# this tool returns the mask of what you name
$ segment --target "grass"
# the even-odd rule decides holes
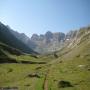
[[[33,84],[34,86],[37,82],[39,80],[39,81],[42,80],[43,77],[39,79],[38,78],[33,78],[27,77],[28,74],[36,72],[36,68],[42,65],[33,65],[19,64],[1,64],[0,67],[0,87],[3,87],[1,86],[5,87],[9,86],[7,87],[17,86],[21,89],[19,90],[22,90],[22,87],[25,87],[26,89],[26,85],[29,84],[30,84],[30,87],[34,88]],[[9,70],[12,69],[12,70],[10,73]]]
[[[49,56],[48,58],[44,56],[45,57],[40,57],[37,59],[33,57],[25,55],[26,56],[19,56],[18,55],[17,60],[21,60],[36,61],[38,60],[38,62],[40,61],[44,61],[46,59],[47,64],[22,64],[18,63],[16,64],[14,63],[10,64],[8,63],[4,64],[0,64],[0,87],[18,87],[19,89],[20,90],[43,90],[43,86],[45,75],[48,69],[50,68],[50,71],[47,78],[48,80],[48,90],[59,90],[58,84],[60,80],[63,80],[71,82],[71,83],[74,87],[61,88],[61,90],[90,90],[90,78],[89,80],[90,75],[90,71],[88,70],[90,67],[90,56],[88,55],[90,52],[90,50],[86,49],[83,48],[84,52],[81,51],[83,50],[79,50],[78,53],[74,53],[73,55],[73,52],[76,52],[76,50],[70,52],[66,55],[62,57],[60,57],[56,59],[50,60]],[[38,73],[40,76],[40,78],[32,77],[34,78],[26,77],[31,73]],[[70,58],[66,58],[72,53],[72,57],[69,59]],[[78,66],[81,65],[85,65],[81,67]],[[62,63],[59,62],[62,61]],[[79,48],[74,48],[77,49]],[[87,46],[86,48],[88,48]],[[50,64],[51,62],[51,66]],[[55,63],[52,63],[53,62]]]
[[[49,80],[48,79],[49,83],[49,90],[61,90],[59,89],[64,90],[90,90],[90,69],[89,71],[90,65],[90,42],[86,41],[86,44],[85,42],[74,48],[72,48],[74,49],[70,51],[64,55],[63,56],[61,54],[68,51],[68,49],[63,51],[57,54],[60,55],[62,56],[60,57],[58,58],[57,62],[52,65],[51,68],[48,78]],[[60,88],[58,88],[58,82],[61,80],[63,80],[71,82],[74,87]],[[62,63],[59,62],[62,61]]]
[[[18,87],[18,90],[46,90],[42,87],[44,87],[45,77],[48,83],[47,90],[90,90],[90,43],[89,38],[82,41],[83,42],[76,45],[78,46],[71,48],[73,47],[69,48],[65,47],[62,51],[56,53],[58,56],[58,58],[55,58],[53,54],[47,55],[38,55],[35,57],[31,55],[14,55],[12,54],[8,51],[2,50],[0,47],[0,53],[3,55],[0,55],[0,57],[4,56],[4,55],[8,57],[8,58],[12,58],[16,60],[18,63],[1,63],[0,66],[0,87]],[[63,88],[58,86],[60,81],[65,81],[70,82],[73,87],[67,87]],[[28,64],[20,63],[18,62],[24,61],[41,62],[46,62],[46,64]],[[34,77],[29,77],[29,74],[33,74],[33,73],[37,74],[41,77],[40,78]]]
[[[57,64],[52,66],[52,68],[50,72],[49,77],[50,83],[49,81],[50,88],[53,88],[50,90],[59,90],[58,85],[59,80],[71,81],[70,82],[75,86],[70,88],[72,89],[68,88],[64,90],[74,90],[76,87],[77,89],[76,90],[83,90],[83,88],[86,88],[84,90],[89,90],[90,88],[89,83],[90,85],[90,78],[89,80],[90,75],[90,71],[88,71],[87,67],[81,67],[78,66],[81,65],[86,65],[87,66],[87,64],[90,65],[88,61],[77,59],[76,58],[73,62],[73,60],[63,61],[62,65],[61,63],[59,63]],[[63,88],[61,89],[63,90]]]

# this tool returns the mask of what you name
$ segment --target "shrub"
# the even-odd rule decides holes
[[[61,80],[63,81],[59,81],[58,86],[59,88],[72,87],[73,87],[69,81],[65,81]]]

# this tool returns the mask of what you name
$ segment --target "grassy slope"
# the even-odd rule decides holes
[[[28,64],[14,63],[10,64],[8,63],[4,64],[0,64],[0,87],[18,87],[19,89],[20,90],[46,90],[46,89],[47,88],[47,90],[86,90],[90,90],[90,42],[89,40],[90,38],[87,38],[84,37],[80,43],[75,47],[73,49],[69,48],[63,48],[61,52],[57,52],[58,58],[56,58],[52,55],[40,56],[36,56],[39,58],[36,58],[30,55],[23,55],[19,56],[13,55],[9,53],[9,55],[10,55],[18,61],[18,62],[23,60],[26,61],[43,62],[47,62],[47,64]],[[58,86],[58,82],[61,80],[63,80],[71,82],[71,83],[74,87],[59,88]],[[33,73],[37,74],[41,77],[40,78],[34,77],[29,77],[29,74],[33,74]],[[45,82],[45,75],[47,80],[46,82],[47,86],[48,87],[45,88],[43,89]],[[87,36],[89,37],[89,35]]]
[[[39,56],[35,57],[32,55],[22,55],[22,53],[20,51],[8,46],[8,45],[1,43],[0,44],[0,64],[1,62],[0,67],[0,87],[17,87],[20,89],[18,90],[23,90],[27,89],[32,90],[37,90],[36,88],[38,88],[38,90],[40,90],[40,89],[42,90],[43,83],[44,77],[44,68],[41,70],[37,69],[44,66],[46,64],[28,64],[16,63],[12,62],[12,64],[9,62],[12,58],[12,60],[16,60],[18,62],[25,61],[40,62],[49,62],[51,60],[51,56],[45,57],[47,56]],[[34,73],[39,74],[40,78],[34,77],[32,78],[27,75],[32,74]],[[5,63],[3,62],[1,61],[5,61]],[[41,83],[38,83],[39,82]]]
[[[60,89],[63,90],[90,90],[90,69],[89,71],[90,67],[90,43],[89,39],[86,39],[86,40],[75,47],[71,50],[67,49],[65,51],[65,49],[61,52],[57,54],[61,56],[56,63],[52,65],[48,76],[49,85],[49,89],[54,90],[59,90],[60,88],[58,88],[58,82],[61,80],[63,80],[71,82],[74,87],[66,88],[62,88]],[[62,63],[59,62],[62,61]],[[67,53],[64,52],[69,52]],[[63,53],[65,54],[64,56]]]

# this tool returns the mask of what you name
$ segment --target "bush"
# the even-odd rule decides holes
[[[32,77],[40,78],[40,76],[38,74],[34,73],[33,74],[29,74],[28,77],[34,78]]]
[[[62,81],[64,80],[60,81],[59,80],[58,87],[60,88],[71,87],[73,87],[70,82],[66,81]]]

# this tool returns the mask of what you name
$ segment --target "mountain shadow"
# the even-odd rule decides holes
[[[37,54],[38,53],[34,51],[29,47],[21,41],[14,36],[10,31],[8,27],[1,23],[0,24],[0,42],[2,42],[10,46],[20,50],[21,51],[25,53],[33,54]]]

